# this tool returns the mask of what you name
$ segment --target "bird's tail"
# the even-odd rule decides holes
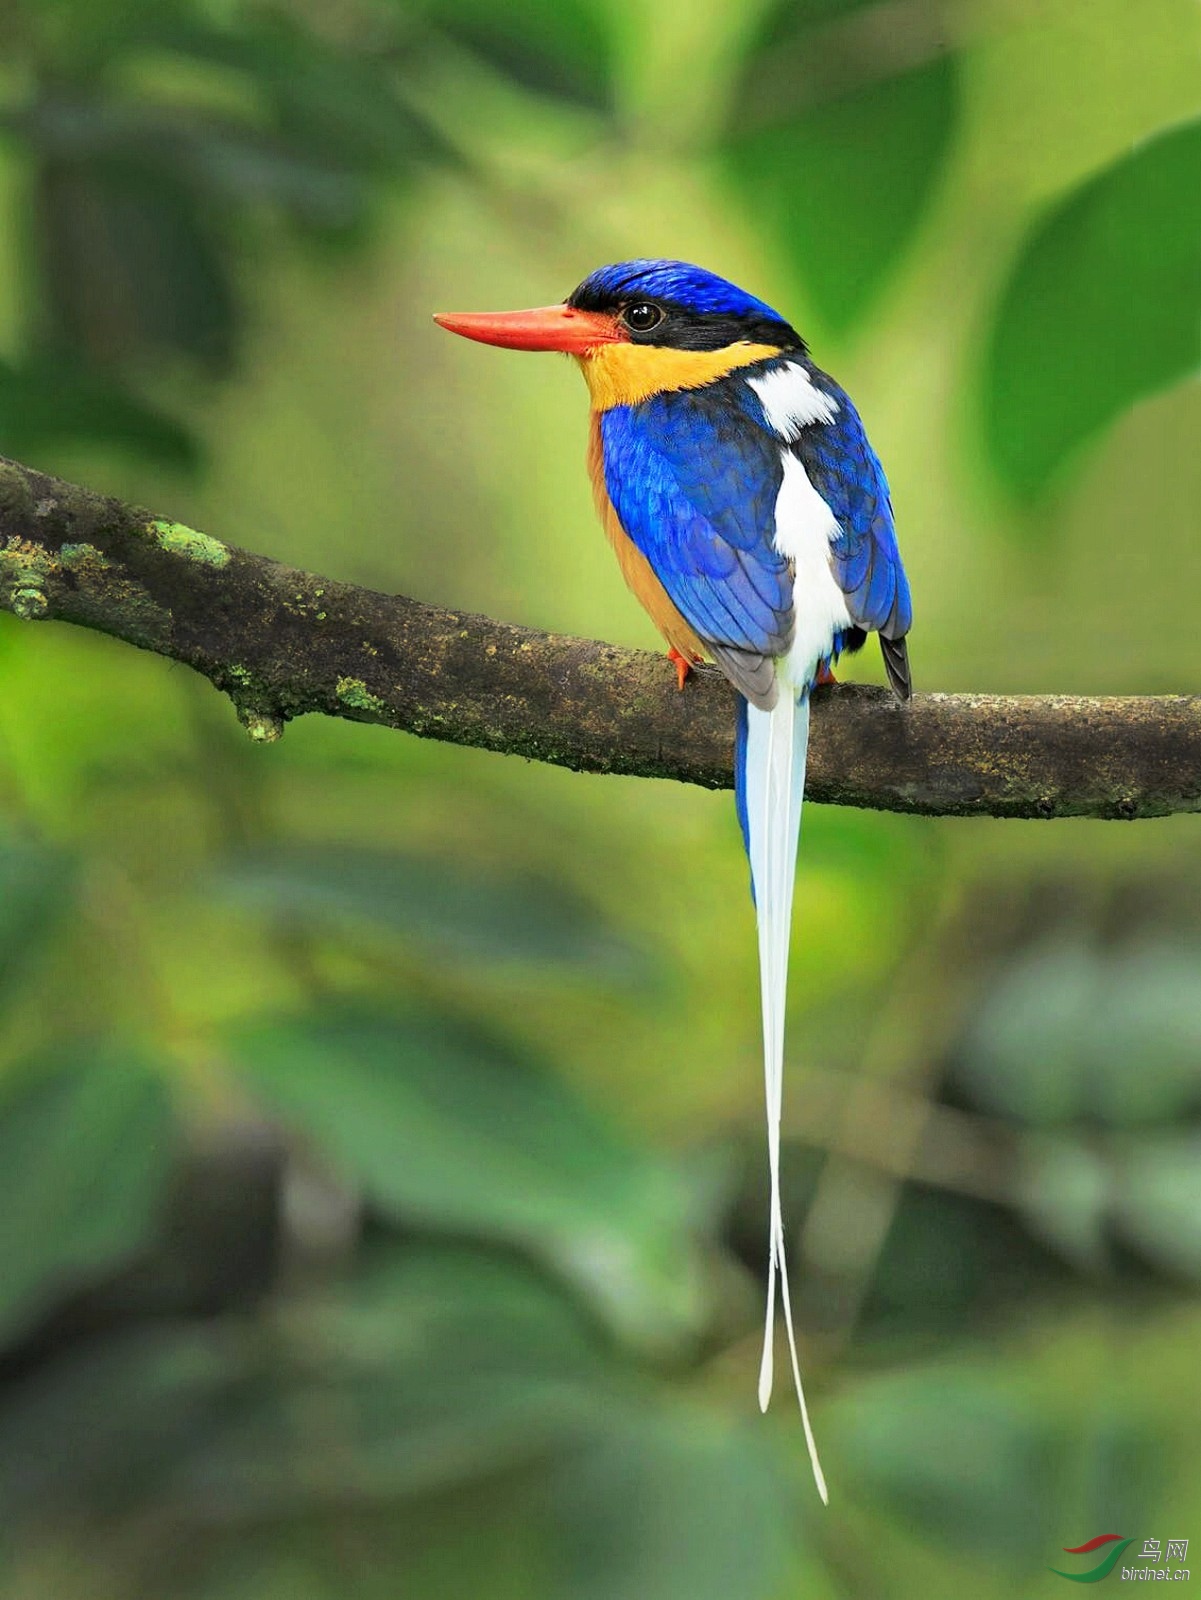
[[[758,1392],[761,1409],[766,1410],[772,1390],[776,1284],[778,1275],[794,1381],[815,1481],[824,1503],[829,1498],[815,1443],[801,1380],[790,1300],[780,1197],[780,1142],[783,1072],[783,1041],[791,914],[809,732],[809,692],[794,700],[794,692],[781,682],[776,706],[767,712],[740,701],[736,765],[738,810],[751,867],[752,888],[757,914],[771,1197],[768,1288],[764,1342]]]

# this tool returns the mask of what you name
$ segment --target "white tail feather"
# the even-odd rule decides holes
[[[771,1200],[767,1307],[759,1387],[759,1405],[766,1411],[772,1391],[776,1279],[778,1273],[793,1376],[814,1476],[822,1501],[828,1504],[828,1494],[811,1426],[800,1373],[789,1292],[780,1196],[780,1140],[782,1107],[784,1022],[792,903],[809,731],[809,695],[794,703],[791,691],[781,682],[778,703],[769,713],[748,705],[745,782],[748,847],[757,910]]]

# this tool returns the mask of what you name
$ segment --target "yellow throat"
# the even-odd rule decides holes
[[[703,387],[737,369],[782,354],[777,347],[743,341],[714,351],[681,350],[622,342],[598,346],[588,354],[576,357],[587,383],[593,411],[604,411],[618,405],[633,405],[657,393]]]

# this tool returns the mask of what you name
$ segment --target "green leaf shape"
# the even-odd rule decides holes
[[[528,963],[542,967],[583,969],[594,978],[611,979],[642,976],[651,963],[602,922],[597,911],[563,884],[529,875],[482,869],[474,871],[422,856],[351,847],[297,845],[262,851],[233,861],[220,880],[232,897],[272,914],[412,939],[435,957],[463,962]]]
[[[1201,368],[1201,217],[1195,199],[1201,188],[1201,119],[1164,132],[1096,175],[1053,206],[1025,239],[1000,300],[988,344],[983,377],[983,425],[986,444],[1001,479],[1016,495],[1031,498],[1045,492],[1083,445],[1134,404]]]
[[[500,7],[487,0],[429,0],[423,9],[425,17],[453,40],[464,45],[523,88],[605,112],[611,107],[615,43],[602,9],[586,0],[559,0],[551,7],[538,0],[512,0]]]
[[[146,1062],[111,1043],[88,1049],[80,1045],[25,1062],[0,1089],[0,1337],[12,1339],[63,1294],[101,1278],[115,1266],[129,1260],[152,1239],[160,1217],[175,1148],[175,1123],[165,1080]]]
[[[76,870],[71,860],[62,854],[35,844],[0,841],[0,1007],[21,982],[50,938],[73,899]]]
[[[519,1247],[577,1287],[619,1336],[646,1348],[668,1349],[697,1334],[706,1314],[697,1240],[691,1227],[692,1197],[681,1175],[625,1142],[551,1075],[518,1058],[498,1041],[463,1032],[442,1016],[385,1017],[361,1011],[333,1010],[260,1024],[233,1037],[230,1061],[249,1089],[309,1141],[385,1215],[432,1230]]]
[[[113,376],[86,369],[65,355],[33,357],[15,366],[0,362],[0,452],[21,459],[36,459],[46,448],[68,443],[98,444],[190,473],[200,465],[201,450],[194,436],[178,422],[137,398]]]
[[[832,101],[817,103],[792,119],[757,126],[737,115],[723,151],[731,176],[757,226],[769,228],[812,299],[815,310],[834,334],[846,334],[872,307],[920,225],[944,165],[958,119],[959,71],[955,57],[943,54],[913,70],[879,80]],[[752,64],[746,92],[753,97],[756,71]]]

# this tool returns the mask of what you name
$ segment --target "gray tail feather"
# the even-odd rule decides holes
[[[886,673],[890,684],[897,698],[904,702],[912,696],[912,684],[906,639],[904,635],[894,640],[880,633],[879,637]]]

